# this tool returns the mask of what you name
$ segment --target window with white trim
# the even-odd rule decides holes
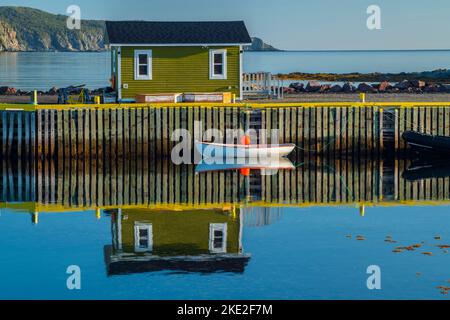
[[[135,252],[137,253],[141,253],[152,252],[153,250],[153,239],[152,224],[140,223],[136,223],[134,227],[135,247]]]
[[[214,50],[210,50],[210,79],[214,79],[225,80],[227,79],[227,50],[225,49],[218,49]]]
[[[210,252],[215,254],[222,253],[226,253],[227,251],[227,225],[228,224],[225,223],[221,224],[210,224],[209,247]]]
[[[135,80],[151,80],[152,78],[152,50],[135,50],[134,54],[135,68]]]

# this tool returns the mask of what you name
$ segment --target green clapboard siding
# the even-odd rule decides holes
[[[128,84],[128,89],[122,89],[122,98],[135,98],[136,94],[159,93],[178,93],[201,92],[231,92],[238,95],[240,91],[239,86],[240,69],[239,46],[232,47],[210,47],[206,48],[200,47],[122,47],[121,62],[122,84]],[[142,50],[151,49],[153,56],[152,69],[153,67],[152,80],[134,80],[134,49]],[[209,80],[209,53],[210,49],[227,49],[227,80]]]

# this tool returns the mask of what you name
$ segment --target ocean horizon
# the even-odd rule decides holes
[[[323,51],[319,50],[303,51],[278,51],[244,52],[243,72],[253,72],[292,73],[296,72],[311,73],[384,73],[419,72],[450,68],[450,50],[433,50],[334,50]],[[23,90],[47,90],[53,87],[64,87],[83,84],[92,89],[109,86],[110,72],[110,51],[97,52],[6,52],[0,53],[0,86],[8,86]]]

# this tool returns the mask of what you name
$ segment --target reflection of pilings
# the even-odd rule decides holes
[[[274,207],[275,208],[256,207],[252,208],[245,208],[241,209],[243,214],[244,225],[247,227],[258,227],[270,225],[277,222],[281,220],[283,215],[283,209]]]
[[[14,158],[34,158],[35,150],[35,134],[36,130],[35,121],[35,112],[13,111],[0,111],[0,132],[1,158],[11,157]]]
[[[195,166],[177,166],[168,161],[154,161],[147,159],[137,158],[133,160],[125,159],[115,159],[107,162],[101,161],[91,162],[71,160],[67,161],[38,160],[37,168],[38,172],[36,185],[37,191],[36,195],[37,201],[44,204],[55,203],[63,204],[67,206],[120,206],[124,205],[173,204],[227,203],[240,202],[245,199],[245,177],[236,172],[209,173],[199,175],[195,174]]]
[[[37,200],[35,192],[36,190],[36,181],[35,162],[31,159],[20,159],[22,160],[12,161],[3,160],[1,166],[1,179],[0,177],[1,184],[0,186],[1,202],[33,202]]]
[[[34,161],[22,158],[16,161],[3,161],[1,165],[0,190],[0,202],[37,202],[41,204],[60,204],[73,207],[99,207],[137,205],[172,204],[209,204],[242,203],[249,201],[261,201],[276,205],[352,203],[378,203],[384,201],[430,200],[431,201],[450,200],[450,178],[432,178],[416,181],[407,181],[401,176],[409,164],[409,160],[396,160],[389,163],[378,159],[360,158],[336,159],[332,157],[318,158],[311,156],[298,161],[296,170],[279,172],[273,175],[262,175],[253,180],[250,189],[248,178],[235,171],[196,174],[194,166],[176,166],[168,160],[157,160],[138,158],[132,160],[119,157],[115,157],[108,161],[104,158],[94,159],[87,161],[72,159],[49,159],[41,158]]]

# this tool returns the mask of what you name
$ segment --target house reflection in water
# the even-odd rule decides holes
[[[108,276],[159,271],[210,273],[222,272],[243,273],[251,255],[243,254],[242,239],[242,214],[239,209],[230,208],[220,209],[194,209],[185,210],[121,209],[110,211],[113,237],[112,245],[105,246],[104,253]]]

